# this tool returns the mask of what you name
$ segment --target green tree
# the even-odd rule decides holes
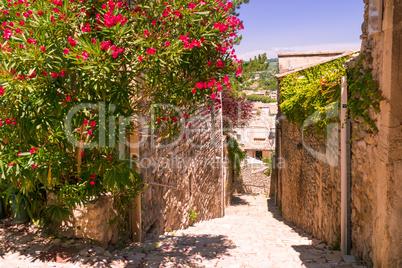
[[[252,94],[247,96],[247,100],[252,101],[267,103],[272,103],[277,102],[277,101],[266,96],[256,95]]]
[[[243,62],[241,66],[242,70],[242,74],[235,77],[242,83],[250,79],[255,72],[263,71],[268,69],[270,64],[267,60],[267,58],[266,53],[253,57],[255,58],[250,60],[246,62]]]

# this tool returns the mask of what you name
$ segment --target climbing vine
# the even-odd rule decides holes
[[[348,91],[349,95],[348,108],[349,113],[353,115],[356,118],[360,117],[363,121],[361,127],[367,126],[369,131],[377,133],[378,129],[375,123],[370,114],[370,109],[376,112],[380,112],[380,101],[384,100],[379,89],[378,82],[374,80],[372,74],[370,70],[365,69],[363,63],[366,58],[364,55],[359,58],[355,68],[348,70]]]
[[[285,77],[280,81],[282,102],[280,108],[290,122],[300,126],[311,116],[316,121],[314,130],[318,136],[325,134],[325,128],[328,123],[332,123],[336,119],[332,118],[326,118],[325,114],[330,108],[332,103],[340,100],[341,86],[341,78],[346,75],[346,68],[343,63],[350,57],[346,56],[324,64],[315,66],[289,75]]]
[[[234,170],[236,176],[239,176],[241,171],[241,163],[246,157],[246,153],[240,149],[240,147],[237,141],[233,139],[229,139],[228,142],[228,155],[230,166],[231,169]]]
[[[348,112],[355,118],[362,118],[362,127],[367,127],[369,131],[374,132],[378,131],[374,121],[370,115],[371,110],[377,112],[380,110],[379,103],[383,98],[380,93],[378,83],[373,80],[372,74],[369,70],[365,70],[363,66],[364,56],[360,56],[355,68],[349,70],[344,64],[351,56],[346,56],[324,64],[315,66],[289,75],[282,78],[280,82],[282,103],[279,105],[282,111],[289,121],[297,125],[302,126],[307,119],[313,120],[315,124],[311,125],[308,130],[314,129],[317,136],[324,136],[326,133],[326,126],[330,123],[339,122],[339,118],[333,117],[327,118],[326,113],[332,108],[335,102],[340,110],[341,84],[341,79],[344,75],[348,77]]]

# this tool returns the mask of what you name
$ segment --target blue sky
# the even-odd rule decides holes
[[[239,11],[240,13],[240,18],[243,22],[245,27],[240,33],[243,37],[241,44],[235,47],[237,56],[243,60],[247,60],[251,57],[266,52],[268,57],[272,58],[276,57],[277,53],[286,52],[328,50],[359,49],[361,42],[360,38],[361,32],[361,25],[363,21],[364,5],[363,0],[250,0],[250,4],[244,4]]]

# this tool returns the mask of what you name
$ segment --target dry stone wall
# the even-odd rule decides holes
[[[267,168],[265,164],[255,163],[249,163],[243,162],[241,173],[241,181],[242,187],[240,191],[241,192],[249,194],[268,193],[269,191],[269,187],[270,177],[265,175],[264,171],[265,172]]]
[[[59,233],[62,237],[70,238],[74,237],[84,239],[90,239],[101,245],[105,246],[109,244],[115,244],[119,241],[120,235],[120,227],[123,222],[119,215],[118,206],[115,199],[109,193],[98,197],[89,202],[85,205],[79,205],[74,209],[70,209],[71,215],[64,221],[59,224],[56,222],[50,227],[55,231]],[[47,197],[49,205],[53,205],[58,204],[57,197],[53,194],[49,193]],[[114,221],[114,225],[110,223]]]
[[[216,218],[221,216],[222,194],[222,140],[220,116],[220,112],[215,110],[211,113],[206,114],[204,109],[200,109],[199,113],[191,121],[192,127],[186,134],[186,138],[178,137],[177,142],[165,148],[157,148],[162,144],[157,142],[153,143],[151,135],[142,134],[142,139],[147,141],[140,148],[141,173],[145,182],[148,186],[142,196],[143,207],[142,216],[142,229],[144,238],[162,233],[185,228],[191,224],[189,216],[191,209],[198,213],[196,221]]]
[[[326,240],[329,244],[333,244],[340,236],[340,161],[338,158],[338,165],[334,167],[319,160],[307,151],[306,147],[302,144],[302,137],[301,128],[286,121],[282,122],[282,146],[281,157],[286,160],[283,164],[283,168],[279,170],[281,182],[283,186],[282,191],[282,202],[281,207],[284,218],[299,226],[319,239]],[[304,139],[305,145],[314,150],[321,153],[326,153],[326,140],[323,138],[319,138],[311,134],[305,134]],[[337,129],[331,133],[329,138],[339,142],[339,132]]]

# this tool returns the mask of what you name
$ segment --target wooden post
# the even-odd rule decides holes
[[[350,125],[347,119],[347,106],[348,102],[347,93],[347,77],[342,77],[341,104],[341,138],[341,250],[343,255],[349,255],[350,253],[351,242],[350,237],[350,167],[350,143],[349,145],[350,135],[348,135]]]
[[[141,218],[141,194],[139,194],[135,199],[133,204],[132,205],[132,209],[130,214],[131,218],[130,220],[131,222],[131,230],[133,242],[141,242],[142,237],[141,234],[142,229]],[[130,138],[130,145],[132,144],[136,144],[139,142],[140,138],[138,128],[137,128],[131,133]],[[135,154],[138,158],[139,156],[139,146],[130,146],[130,160]],[[139,171],[139,166],[138,168],[138,173]]]

